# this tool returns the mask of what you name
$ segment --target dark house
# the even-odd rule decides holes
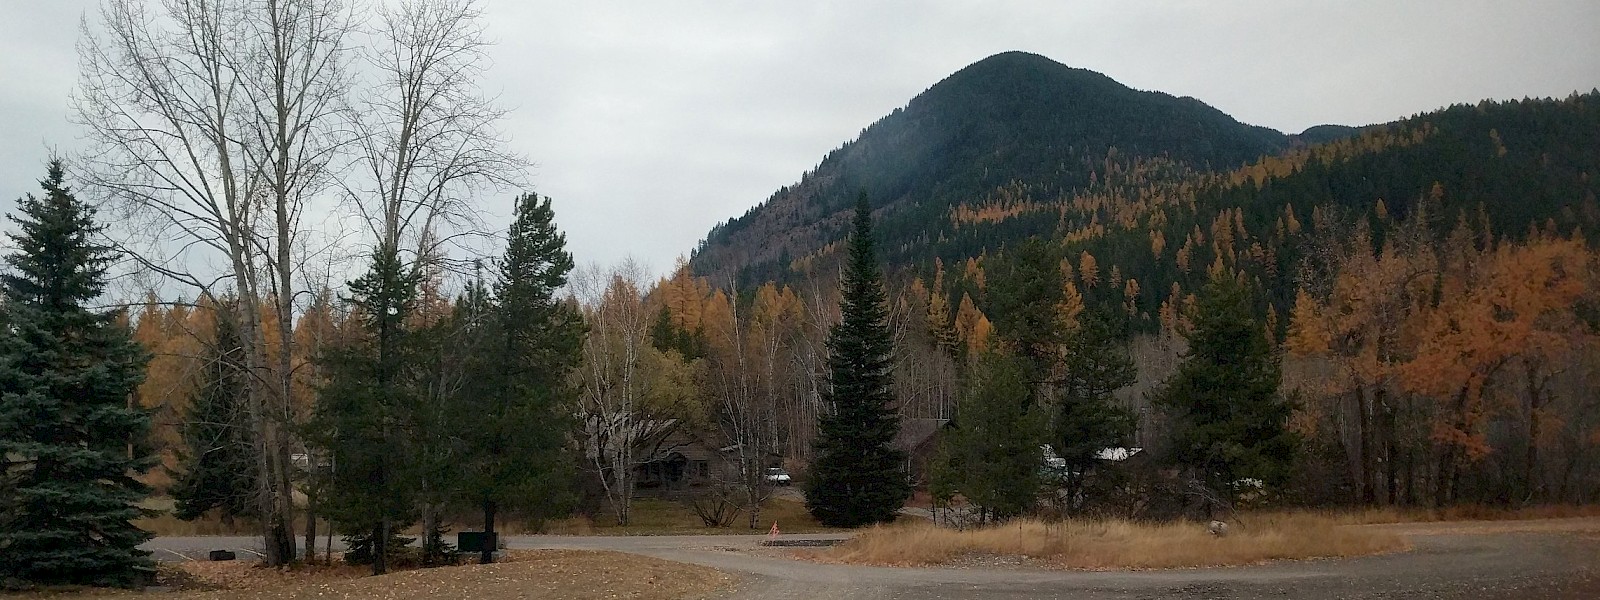
[[[927,483],[928,466],[936,453],[941,433],[950,421],[946,419],[930,418],[902,418],[900,429],[892,443],[894,447],[906,453],[907,457],[906,469],[914,487],[920,488]]]
[[[684,428],[676,428],[658,441],[651,449],[651,459],[638,466],[636,474],[637,493],[641,495],[670,495],[676,492],[718,483],[738,481],[742,476],[739,444],[720,444],[720,436],[697,433]],[[761,462],[767,466],[781,466],[781,456],[770,453]]]
[[[649,453],[650,458],[636,467],[636,481],[638,493],[668,492],[699,485],[712,480],[714,472],[719,475],[725,467],[721,453],[717,452],[717,447],[679,426],[654,444]]]

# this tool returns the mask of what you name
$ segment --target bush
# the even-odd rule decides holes
[[[739,499],[744,494],[735,486],[718,484],[684,492],[680,497],[683,504],[707,527],[726,528],[744,511]]]
[[[347,550],[342,556],[347,564],[361,566],[372,565],[376,556],[374,550],[375,537],[370,533],[343,535]],[[416,539],[393,534],[391,534],[388,544],[387,566],[391,569],[420,565],[421,551],[408,546]]]

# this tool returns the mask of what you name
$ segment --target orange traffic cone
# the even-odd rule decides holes
[[[778,525],[775,520],[769,533],[769,539],[776,539],[780,533]]]

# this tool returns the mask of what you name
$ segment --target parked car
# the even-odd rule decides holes
[[[765,474],[766,481],[775,485],[784,486],[790,485],[792,481],[790,474],[783,468],[774,467],[766,469]]]

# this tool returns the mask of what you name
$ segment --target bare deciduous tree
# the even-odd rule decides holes
[[[304,265],[335,249],[335,241],[314,244],[307,211],[336,181],[370,229],[373,250],[421,268],[432,258],[447,262],[446,244],[477,231],[476,208],[468,201],[474,191],[519,182],[527,162],[509,151],[495,126],[504,113],[478,91],[484,60],[481,15],[476,0],[418,0],[380,7],[365,63],[351,62],[356,25],[349,6],[339,0],[168,0],[155,5],[141,0],[107,0],[97,27],[86,26],[80,49],[81,76],[74,112],[95,146],[80,160],[85,180],[126,217],[121,242],[147,268],[206,297],[235,294],[249,388],[249,418],[259,465],[268,564],[284,564],[294,559],[291,440],[296,303],[308,290]],[[374,75],[350,107],[357,71]],[[340,170],[351,156],[356,169]]]
[[[109,0],[103,7],[99,30],[86,26],[80,49],[80,84],[75,99],[75,115],[95,145],[81,160],[85,180],[138,226],[123,229],[123,245],[146,267],[213,299],[230,290],[236,294],[248,389],[248,410],[261,485],[258,503],[264,520],[267,564],[285,564],[295,558],[290,450],[291,331],[295,312],[294,247],[307,242],[300,220],[307,200],[328,186],[328,166],[341,144],[335,130],[346,84],[344,39],[350,28],[348,11],[336,0],[168,1],[155,8],[138,0]],[[280,344],[269,346],[265,327],[275,328]]]
[[[376,80],[366,87],[350,122],[356,134],[358,176],[344,188],[369,230],[376,253],[408,254],[417,269],[425,259],[451,260],[446,248],[462,238],[481,234],[479,208],[470,201],[474,192],[518,185],[523,179],[528,161],[510,151],[496,127],[506,112],[482,94],[479,84],[487,58],[481,11],[476,0],[407,0],[395,8],[381,7],[366,63]]]
[[[618,525],[628,525],[637,469],[671,449],[663,445],[669,434],[695,412],[692,377],[682,358],[653,348],[649,337],[650,317],[643,294],[644,268],[630,260],[610,272],[591,266],[579,270],[573,280],[574,289],[590,330],[583,347],[583,363],[578,372],[584,456],[586,467],[598,480],[614,510]]]

